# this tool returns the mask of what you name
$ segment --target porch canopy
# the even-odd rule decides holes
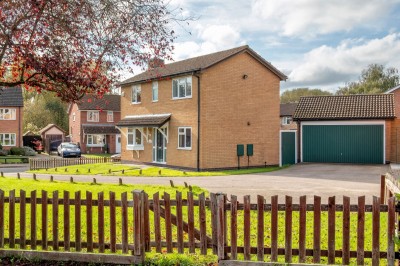
[[[161,127],[170,120],[171,116],[171,114],[150,114],[148,115],[139,115],[125,116],[125,118],[121,119],[117,124],[118,127],[154,127],[159,128]]]
[[[105,135],[120,134],[119,130],[113,125],[99,124],[94,124],[96,125],[90,124],[83,124],[82,126],[84,134],[101,134]]]

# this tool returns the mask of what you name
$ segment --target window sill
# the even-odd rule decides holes
[[[188,99],[192,99],[192,96],[188,97],[182,97],[172,98],[172,100],[181,100]]]
[[[189,151],[193,149],[191,148],[179,148],[179,147],[176,149],[181,150],[188,150]]]
[[[151,102],[155,103],[159,101],[158,100],[154,100]]]
[[[129,150],[144,150],[144,146],[126,146],[126,149]]]
[[[141,102],[131,102],[132,105],[136,105],[141,104]]]

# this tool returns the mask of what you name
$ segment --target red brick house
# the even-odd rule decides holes
[[[78,103],[72,104],[68,107],[69,123],[69,135],[71,142],[79,143],[82,153],[121,153],[121,138],[119,130],[115,126],[120,119],[121,99],[121,95],[105,95],[100,99],[92,95],[85,95]]]
[[[297,103],[283,103],[285,104],[280,104],[280,112],[281,126],[281,130],[295,130],[297,129],[297,125],[293,120],[293,115],[295,110],[297,106]]]
[[[22,142],[23,132],[23,104],[22,87],[10,87],[12,88],[1,87],[0,90],[0,142],[4,149],[9,149],[13,147],[19,147],[23,146],[23,140]]]
[[[254,166],[275,165],[279,164],[279,98],[280,82],[288,77],[246,45],[227,50],[175,62],[160,67],[154,66],[142,73],[122,82],[121,112],[122,118],[118,125],[123,136],[121,158],[125,161],[135,161],[152,164],[158,164],[199,170],[225,168],[233,168],[238,166],[237,149],[240,155],[240,164]],[[247,146],[251,155],[247,158]]]

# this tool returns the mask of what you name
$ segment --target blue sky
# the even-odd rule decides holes
[[[382,64],[388,67],[395,67],[400,70],[400,0],[245,0],[169,0],[170,8],[182,8],[183,15],[196,17],[197,19],[184,26],[172,25],[179,36],[175,41],[174,60],[180,60],[247,44],[289,77],[288,81],[281,83],[281,92],[288,89],[301,87],[320,88],[333,91],[351,81],[357,80],[362,70],[372,63]]]

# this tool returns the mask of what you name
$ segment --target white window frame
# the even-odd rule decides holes
[[[192,127],[178,127],[178,145],[177,149],[184,150],[192,150]],[[186,146],[186,132],[189,128],[190,130],[190,147]],[[186,147],[181,147],[180,144],[180,137],[183,136],[185,137],[185,142],[184,140],[185,146]],[[183,129],[183,132],[180,132],[181,129]]]
[[[72,116],[72,119],[74,123],[76,120],[76,116],[75,111]]]
[[[172,99],[183,99],[192,98],[193,93],[192,80],[192,76],[187,76],[185,77],[177,78],[172,80]],[[179,95],[179,87],[180,85],[184,85],[185,86],[184,90],[185,92],[185,96],[181,97]],[[176,90],[177,96],[174,96],[174,84],[177,84]],[[190,84],[190,95],[188,95],[188,89],[187,85]]]
[[[90,122],[99,122],[99,111],[87,111],[87,121]],[[91,112],[94,116],[91,117],[91,120],[90,117],[90,116]]]
[[[16,120],[16,109],[14,108],[0,108],[0,120]],[[5,117],[8,116],[8,118]]]
[[[0,133],[0,144],[3,146],[7,147],[11,147],[16,146],[16,133]],[[5,140],[9,141],[8,142],[8,144],[5,143]],[[6,138],[6,135],[8,135],[8,138]]]
[[[87,134],[86,137],[87,137],[86,144],[87,147],[103,147],[106,143],[106,135],[102,134]],[[102,140],[102,142],[100,143],[93,143],[94,137],[95,135],[97,139],[101,138]],[[104,139],[104,143],[103,141]]]
[[[126,145],[127,150],[144,150],[144,145],[143,132],[143,128],[131,127],[127,129],[126,140],[127,138],[127,147]],[[140,132],[140,143],[136,143],[136,133],[137,131]],[[132,135],[132,137],[133,143],[129,143],[129,136]]]
[[[152,102],[158,102],[159,96],[158,91],[159,93],[158,86],[158,81],[153,81],[152,84]],[[157,96],[156,98],[154,97]]]
[[[291,124],[293,120],[292,121],[292,117],[288,116],[283,116],[281,120],[281,125],[289,125]]]
[[[136,85],[132,86],[132,95],[131,100],[132,104],[140,104],[141,102],[141,85]],[[138,95],[140,96],[138,100]]]
[[[107,122],[114,122],[114,115],[113,111],[107,111]]]

